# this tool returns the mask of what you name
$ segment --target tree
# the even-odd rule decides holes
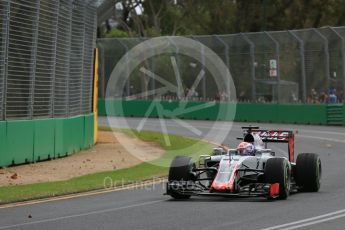
[[[276,30],[297,29],[315,27],[320,27],[328,25],[333,26],[339,26],[345,24],[345,5],[342,0],[232,0],[160,0],[122,0],[121,3],[123,10],[118,20],[120,25],[119,29],[125,32],[130,36],[141,36],[145,37],[167,35],[173,35],[224,34],[244,32],[255,32],[265,30]]]

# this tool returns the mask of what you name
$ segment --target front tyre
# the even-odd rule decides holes
[[[297,156],[296,165],[296,173],[295,177],[296,183],[299,187],[301,191],[310,192],[315,192],[319,191],[320,186],[320,182],[322,171],[321,161],[318,155],[314,153],[302,153]]]
[[[270,184],[279,183],[279,199],[285,199],[289,196],[290,188],[290,169],[289,162],[284,158],[271,158],[267,160],[266,165],[264,171],[265,178],[265,182]]]
[[[194,167],[195,169],[195,164],[192,159],[191,157],[182,156],[179,156],[175,157],[170,166],[168,180],[169,183],[175,182],[180,183],[188,183],[192,182],[192,184],[195,180],[195,174],[193,171]],[[167,194],[176,199],[188,199],[192,196],[190,195],[182,194],[178,191],[173,189],[168,186],[167,189]]]

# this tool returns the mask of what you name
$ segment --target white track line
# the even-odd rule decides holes
[[[306,226],[312,225],[340,218],[345,217],[345,209],[344,209],[342,210],[341,210],[333,212],[318,216],[301,220],[276,226],[271,227],[262,229],[260,230],[274,230],[278,229],[283,230],[290,230],[300,228]]]
[[[108,209],[101,210],[72,215],[53,218],[35,221],[24,223],[17,224],[5,226],[0,227],[1,230],[5,229],[16,228],[31,225],[45,223],[58,221],[62,220],[75,218],[82,217],[99,214],[103,214],[104,213],[117,211],[126,209],[138,207],[148,205],[155,204],[163,201],[165,200],[157,200],[153,201],[147,202],[137,204],[120,207]]]
[[[343,214],[341,215],[335,216],[320,220],[307,223],[291,227],[282,229],[283,230],[291,230],[300,228],[321,223],[333,220],[345,217],[345,214]]]
[[[0,205],[0,209],[14,208],[17,207],[32,205],[58,201],[62,201],[82,197],[100,195],[110,193],[134,189],[139,189],[144,187],[145,186],[152,186],[157,184],[166,183],[167,181],[165,177],[156,177],[157,181],[152,181],[150,180],[141,182],[117,187],[98,190],[95,191],[85,192],[75,194],[56,196],[58,197],[47,198],[21,202],[5,204],[4,205]]]

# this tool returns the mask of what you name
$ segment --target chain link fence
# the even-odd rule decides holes
[[[93,50],[95,42],[97,19],[97,9],[93,0],[0,0],[0,7],[0,115],[2,120],[15,119],[26,119],[64,117],[90,113],[92,102],[93,60]]]
[[[187,37],[199,42],[214,51],[223,61],[229,69],[235,84],[238,101],[251,102],[294,103],[331,103],[344,101],[345,77],[345,27],[325,27],[325,28],[284,31],[233,34],[227,35],[191,36]],[[149,57],[138,68],[128,73],[129,79],[124,90],[113,97],[121,97],[141,94],[142,99],[160,98],[165,99],[182,99],[179,95],[168,94],[162,95],[144,95],[148,91],[160,88],[159,82],[147,78],[140,70],[141,66],[173,83],[177,82],[170,60],[172,55],[168,54],[153,55],[141,54]],[[113,39],[97,39],[97,45],[100,49],[101,62],[100,73],[100,90],[99,95],[104,98],[108,80],[118,61],[132,48],[146,38],[115,38]],[[199,70],[204,68],[204,63],[197,62],[195,58],[179,54],[178,50],[171,40],[170,45],[175,52],[174,56],[181,76],[186,96],[195,79],[190,76],[196,76]],[[218,92],[216,86],[206,69],[205,74],[195,92],[194,97],[187,99],[200,100],[221,100],[226,98],[222,97],[222,92]],[[202,46],[200,46],[200,52],[193,55],[204,55]],[[336,100],[329,101],[331,96],[336,95]]]

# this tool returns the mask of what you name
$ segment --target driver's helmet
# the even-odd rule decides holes
[[[253,144],[246,142],[242,142],[238,145],[237,149],[237,153],[240,155],[252,155],[254,154],[255,148]]]

